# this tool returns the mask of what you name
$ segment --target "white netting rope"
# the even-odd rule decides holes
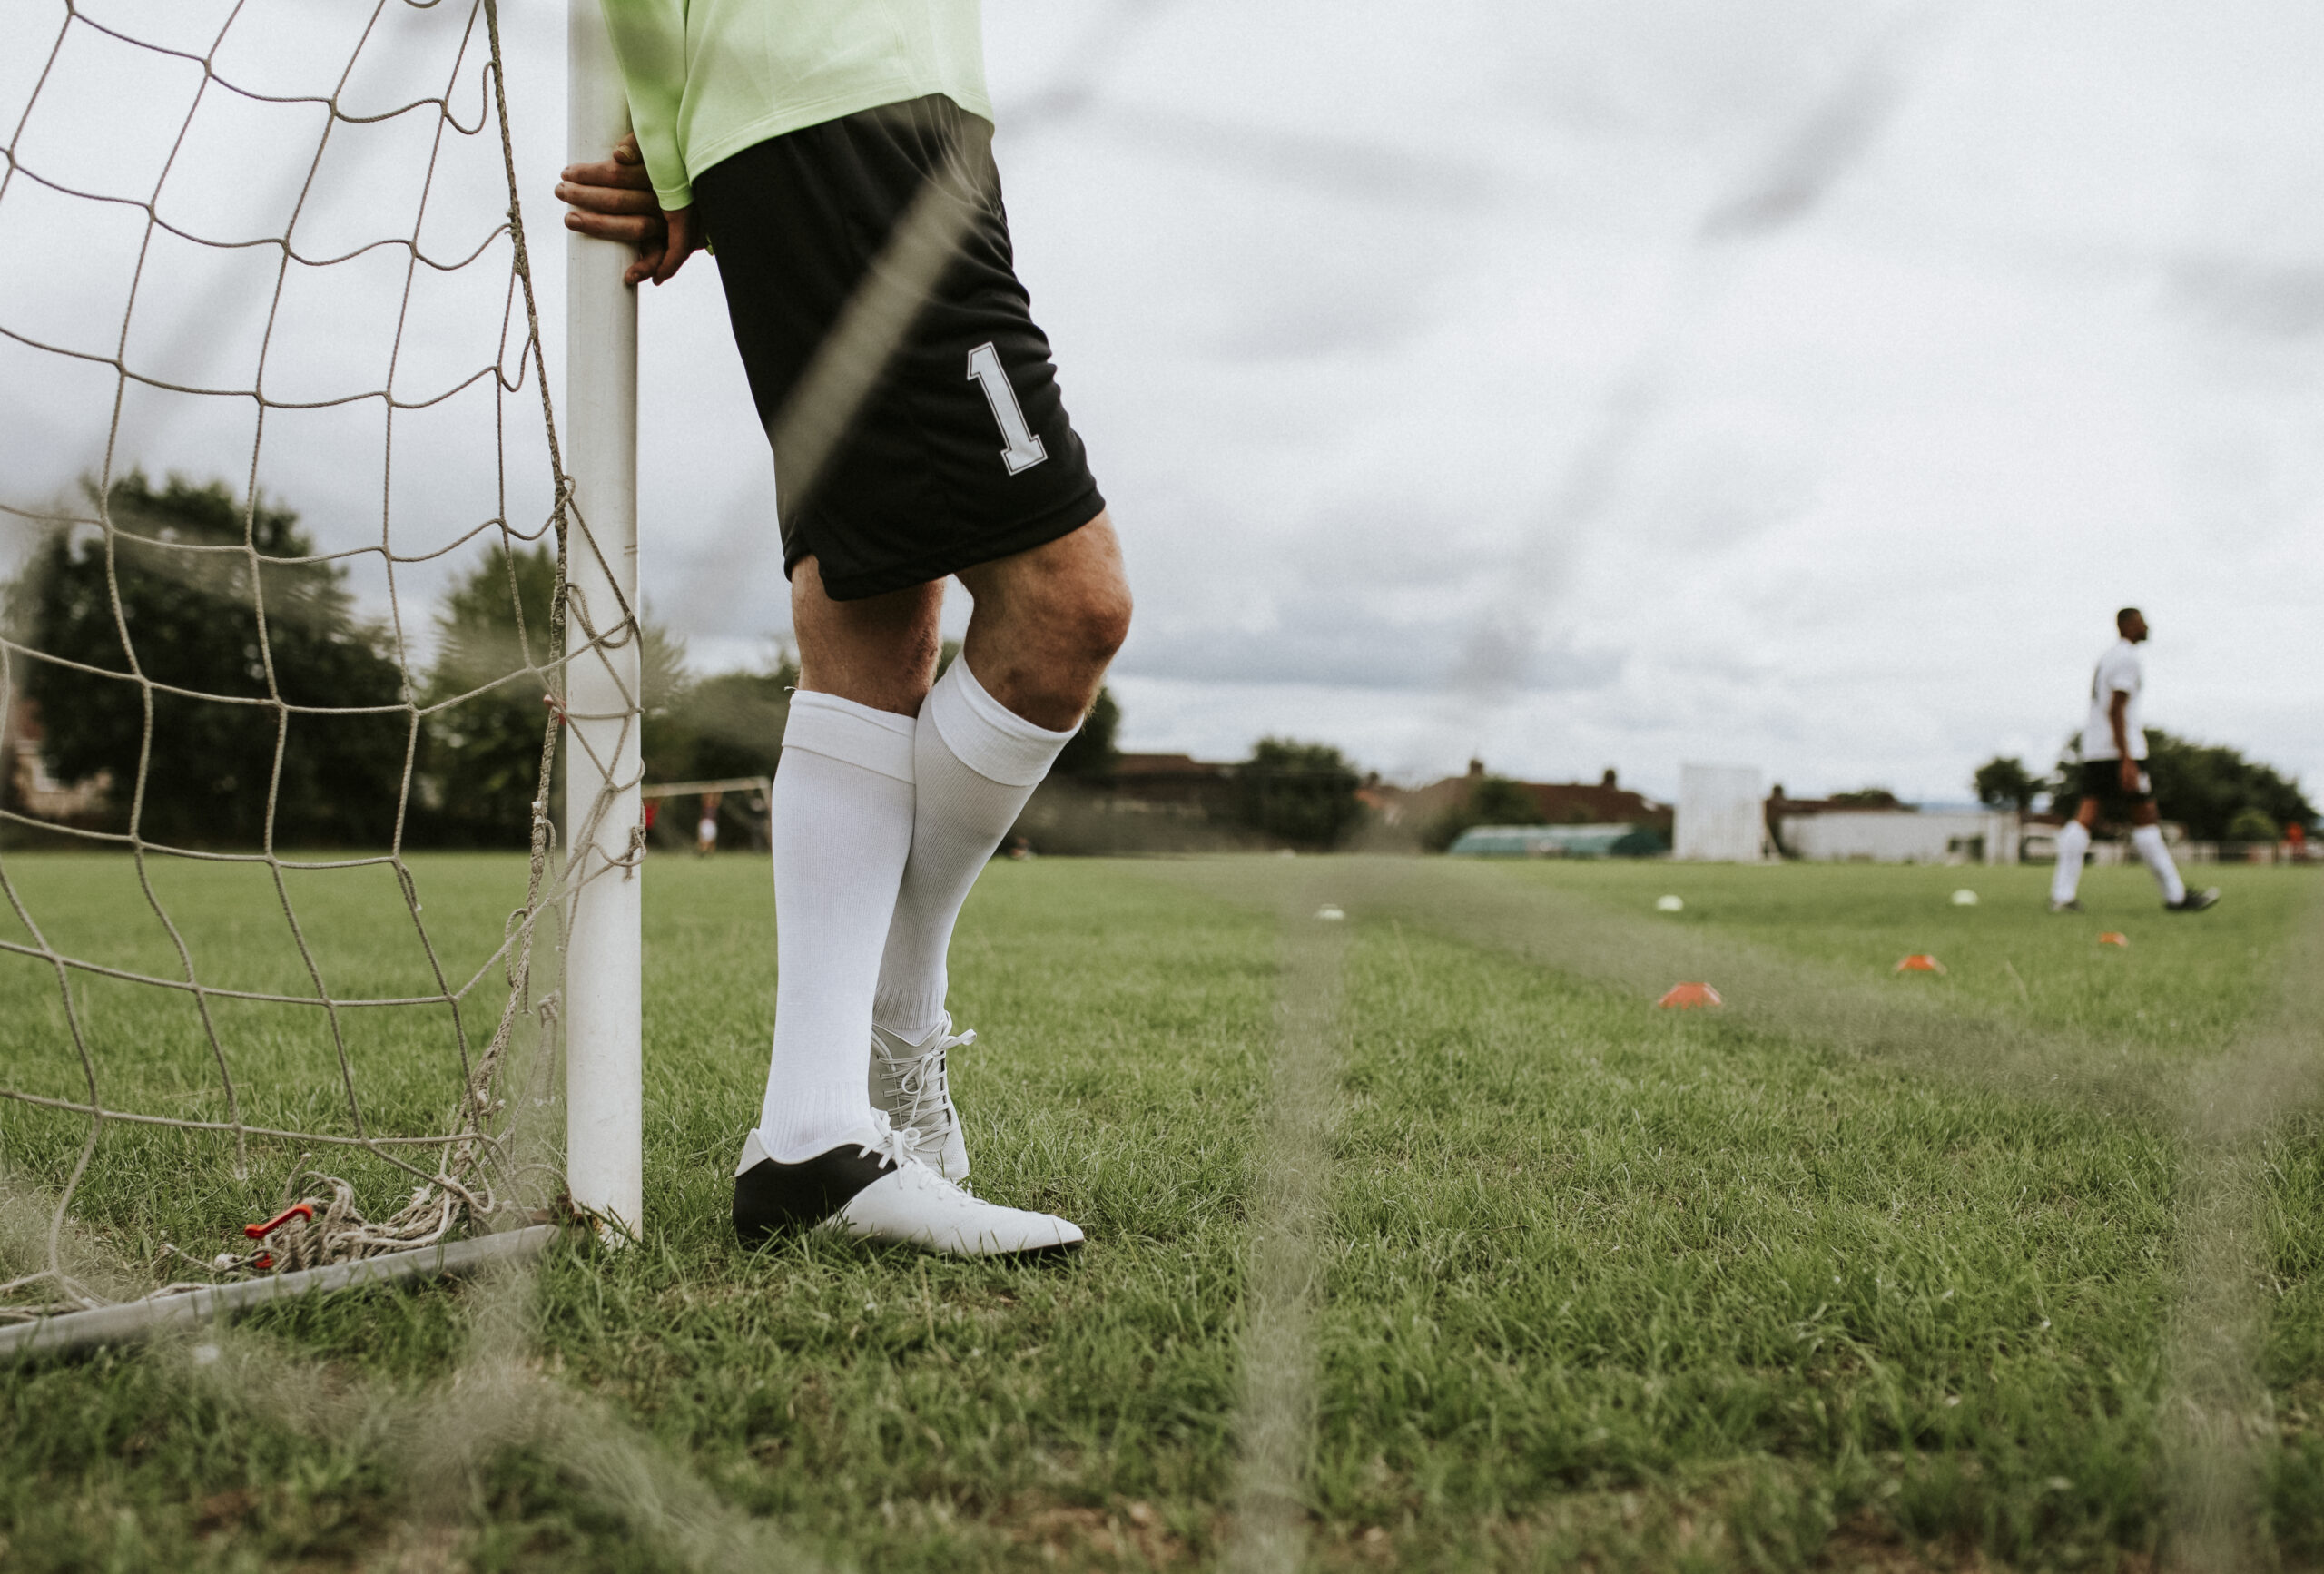
[[[40,531],[94,531],[103,543],[106,593],[127,671],[111,670],[0,637],[0,707],[13,704],[24,665],[48,662],[138,690],[146,726],[123,832],[68,827],[0,806],[0,820],[128,851],[144,901],[175,950],[178,977],[120,968],[58,948],[0,857],[0,890],[29,939],[0,947],[53,970],[84,1097],[61,1097],[0,1085],[0,1098],[86,1117],[87,1132],[49,1219],[44,1268],[0,1284],[0,1320],[15,1320],[103,1303],[65,1269],[59,1248],[70,1210],[109,1122],[155,1126],[232,1138],[238,1173],[246,1173],[250,1139],[359,1148],[409,1174],[410,1198],[383,1218],[367,1216],[350,1183],[299,1159],[276,1219],[259,1222],[246,1247],[202,1264],[212,1273],[281,1271],[423,1245],[532,1206],[509,1114],[518,1090],[507,1087],[512,1048],[528,1019],[555,1031],[557,996],[534,993],[534,949],[544,920],[561,916],[583,882],[633,871],[641,844],[633,832],[627,856],[576,867],[558,857],[549,805],[566,668],[576,655],[638,640],[634,608],[568,605],[566,566],[572,550],[599,553],[575,506],[558,445],[519,200],[496,0],[469,0],[455,60],[440,91],[365,114],[341,102],[359,59],[403,15],[458,9],[458,0],[374,0],[328,94],[272,95],[229,79],[218,61],[238,25],[252,25],[251,0],[233,0],[204,48],[192,50],[139,38],[93,14],[90,0],[61,0],[63,15],[36,80],[0,154],[0,204],[23,182],[74,202],[135,210],[145,235],[111,354],[92,353],[0,320],[0,334],[28,350],[105,367],[113,378],[113,418],[86,515],[0,506],[0,515]],[[428,552],[397,551],[383,503],[379,543],[340,551],[271,556],[259,547],[260,450],[270,412],[378,401],[390,465],[398,416],[438,405],[491,379],[497,512]],[[524,903],[508,916],[500,947],[464,980],[450,978],[426,922],[404,846],[419,735],[431,716],[513,685],[540,694],[546,703]],[[202,82],[157,181],[140,198],[104,193],[49,178],[19,154],[75,30],[201,68]],[[134,469],[120,452],[124,402],[133,389],[250,401],[256,408],[239,545],[200,544],[138,532],[113,515],[113,482]],[[175,381],[132,362],[130,330],[157,234],[221,251],[269,247],[279,251],[256,378],[245,388]],[[215,93],[261,104],[313,106],[324,115],[290,220],[278,233],[250,241],[210,239],[164,219],[158,203],[202,103]],[[153,758],[155,696],[264,709],[276,727],[261,851],[241,853],[167,844],[141,831],[149,783],[170,762]],[[369,556],[384,566],[400,697],[393,705],[337,706],[295,703],[278,674],[261,567],[330,564]],[[400,716],[408,734],[389,851],[341,859],[286,859],[275,846],[285,747],[292,717]],[[343,266],[385,247],[406,253],[387,379],[378,387],[320,401],[271,398],[265,375],[290,270]],[[141,564],[229,560],[249,586],[265,694],[235,695],[173,685],[145,671],[124,610],[123,546]],[[209,1121],[107,1106],[76,974],[182,992],[192,999],[224,1101],[225,1119]],[[457,694],[422,703],[396,588],[396,571],[497,537],[506,552],[519,651],[513,668]],[[264,865],[310,989],[305,993],[235,989],[203,981],[182,927],[150,876],[156,856]],[[434,981],[427,992],[374,999],[334,995],[303,924],[286,872],[389,866]],[[433,116],[426,177],[409,230],[334,255],[305,256],[294,241],[334,133],[408,115]],[[349,1130],[331,1133],[249,1123],[212,1003],[227,1000],[320,1010],[337,1061]],[[344,1019],[348,1012],[433,1006],[448,1008],[462,1076],[446,1129],[414,1136],[375,1132],[366,1117]],[[419,270],[448,274],[490,266],[505,239],[507,280],[493,359],[451,386],[407,398],[396,386]],[[421,241],[447,138],[480,138],[496,132],[507,204],[501,224],[460,257],[432,257]],[[508,518],[508,407],[535,379],[547,450],[551,506],[529,530]],[[514,565],[518,546],[553,535],[557,552],[546,649],[535,649]],[[625,736],[606,755],[573,728],[605,788],[568,832],[571,845],[590,848],[627,781],[609,781]],[[481,1053],[474,1052],[465,1004],[497,970],[508,994]],[[626,692],[617,720],[623,732],[639,725],[639,696]],[[467,122],[458,112],[465,84],[474,92]]]

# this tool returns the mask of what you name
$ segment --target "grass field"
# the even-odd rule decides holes
[[[810,1241],[745,1254],[726,1230],[727,1174],[759,1095],[772,1001],[772,897],[759,860],[656,859],[647,870],[647,1235],[617,1254],[571,1247],[499,1279],[362,1294],[252,1315],[225,1333],[0,1372],[0,1569],[1360,1567],[1659,1569],[2314,1567],[2324,1557],[2324,1159],[2318,1147],[2319,947],[2310,880],[2291,871],[2221,870],[2229,900],[2201,919],[2165,918],[2142,871],[2093,871],[2085,920],[2045,915],[2042,871],[1261,859],[997,864],[978,890],[954,951],[953,1008],[980,1039],[957,1064],[980,1193],[1073,1216],[1092,1244],[1064,1266],[1011,1269]],[[113,1129],[76,1211],[92,1253],[143,1274],[158,1241],[207,1238],[272,1203],[291,1153],[262,1146],[246,1181],[216,1139]],[[85,986],[109,1103],[195,1113],[216,1107],[215,1074],[183,1001],[97,980]],[[60,946],[156,967],[174,955],[117,863],[11,855],[7,873]],[[335,1055],[295,1010],[253,1007],[225,1025],[248,1118],[332,1129],[346,1107]],[[266,890],[231,870],[175,868],[166,893],[202,962],[260,987],[300,976]],[[350,1028],[359,1092],[383,1126],[426,1129],[449,1101],[456,1054],[443,1009]],[[392,989],[419,974],[390,886],[316,880],[311,926],[336,993]],[[52,975],[15,957],[0,965],[0,1085],[74,1095]],[[416,861],[428,920],[468,969],[497,943],[522,864],[448,857]],[[70,1119],[0,1103],[12,1256],[81,1131]],[[1681,1014],[1651,1003],[1680,978],[1714,982],[1728,1004]],[[1905,951],[1935,953],[1943,976],[1892,974]]]

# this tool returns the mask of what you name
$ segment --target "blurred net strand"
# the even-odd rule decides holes
[[[34,941],[0,949],[43,959],[54,970],[86,1097],[82,1103],[0,1087],[0,1098],[86,1116],[90,1126],[51,1216],[44,1270],[0,1284],[0,1297],[42,1291],[48,1300],[0,1303],[0,1320],[20,1321],[105,1303],[63,1267],[63,1231],[107,1120],[234,1136],[237,1176],[248,1175],[250,1137],[360,1147],[419,1181],[409,1202],[382,1222],[367,1220],[348,1181],[296,1165],[286,1181],[285,1202],[309,1179],[329,1192],[291,1205],[242,1254],[224,1254],[202,1265],[216,1272],[289,1270],[425,1245],[517,1206],[527,1166],[513,1152],[500,1077],[519,1022],[531,1015],[549,1035],[557,1025],[559,995],[532,996],[532,955],[538,926],[553,913],[565,921],[586,882],[637,866],[643,828],[633,828],[625,855],[557,868],[549,807],[566,665],[584,654],[618,648],[640,637],[635,610],[621,593],[596,616],[571,594],[566,567],[576,539],[603,564],[563,467],[526,242],[496,0],[472,0],[445,91],[370,116],[348,113],[339,100],[386,15],[434,9],[445,0],[377,0],[329,95],[264,95],[224,79],[214,62],[246,7],[237,0],[202,54],[144,42],[84,15],[78,0],[64,0],[64,19],[1,157],[0,202],[18,175],[64,196],[139,209],[145,227],[113,356],[52,345],[0,324],[0,333],[31,349],[107,366],[116,379],[103,459],[88,517],[0,507],[5,515],[49,529],[94,528],[104,538],[106,592],[128,672],[66,664],[139,688],[144,726],[125,833],[94,832],[3,811],[0,819],[131,849],[143,897],[176,950],[182,979],[143,975],[67,955],[51,942],[0,858],[0,891]],[[402,847],[420,723],[428,714],[519,681],[537,685],[548,708],[532,807],[527,900],[507,919],[502,944],[468,982],[453,988],[428,930]],[[139,200],[74,190],[23,165],[17,152],[76,25],[131,47],[199,64],[204,74],[150,194]],[[111,506],[124,400],[131,384],[196,397],[243,397],[257,405],[239,545],[181,543],[123,530]],[[432,706],[418,704],[393,566],[437,559],[496,529],[504,546],[555,533],[558,557],[545,651],[534,650],[511,553],[504,551],[521,662],[514,673]],[[146,375],[128,364],[129,336],[156,230],[214,250],[281,249],[253,387],[213,389]],[[278,720],[261,853],[222,854],[168,847],[141,835],[143,807],[152,771],[155,694],[272,708]],[[232,243],[204,238],[161,219],[156,208],[212,84],[259,103],[318,104],[327,115],[283,234]],[[271,557],[256,547],[260,466],[269,410],[320,408],[379,399],[384,418],[380,543],[341,552]],[[275,670],[262,567],[376,555],[387,564],[392,638],[403,703],[393,706],[309,707],[286,702]],[[119,548],[126,541],[165,554],[239,554],[246,566],[267,695],[226,695],[162,684],[143,670],[122,600]],[[409,717],[390,849],[385,856],[329,861],[284,860],[273,846],[290,717],[399,713]],[[320,269],[346,263],[386,246],[408,252],[385,384],[330,400],[278,400],[265,391],[290,264]],[[209,1122],[106,1108],[85,1012],[71,988],[75,971],[191,993],[230,1117]],[[202,982],[190,947],[152,880],[147,854],[266,864],[312,996],[224,989]],[[391,515],[396,413],[443,403],[490,377],[495,383],[496,516],[430,553],[394,552]],[[284,880],[285,871],[374,865],[391,866],[438,990],[423,996],[345,1001],[332,996]],[[304,258],[290,242],[338,125],[376,123],[432,107],[438,117],[409,239],[389,237],[333,258]],[[212,998],[319,1007],[325,1012],[353,1136],[257,1126],[244,1120],[227,1052],[209,1008]],[[448,1007],[463,1077],[455,1131],[414,1138],[382,1136],[368,1128],[340,1011],[388,1005]],[[454,273],[480,262],[507,234],[511,267],[494,360],[431,398],[399,399],[394,392],[419,266]],[[459,262],[438,262],[420,245],[448,132],[475,137],[495,118],[507,199],[506,221]],[[508,523],[507,399],[521,391],[528,368],[537,378],[553,500],[547,518],[529,533]],[[484,1053],[473,1056],[461,1003],[498,966],[509,992]],[[603,784],[567,845],[591,846],[626,782],[575,732]],[[15,703],[16,661],[64,659],[0,638],[0,733]],[[452,103],[472,59],[480,18],[487,44],[475,125],[461,124]],[[623,745],[641,715],[640,696],[623,685],[624,712],[589,719],[620,720]],[[437,1146],[437,1163],[423,1168],[395,1150]],[[506,363],[519,305],[525,329],[513,372]]]

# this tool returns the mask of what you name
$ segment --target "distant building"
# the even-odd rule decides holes
[[[1107,849],[1170,845],[1201,827],[1235,831],[1245,841],[1256,833],[1245,830],[1239,763],[1201,761],[1188,754],[1123,753],[1108,773],[1045,785],[1026,822],[1037,847],[1064,843],[1068,820],[1073,823],[1072,842]],[[1572,856],[1600,856],[1598,843],[1621,841],[1634,830],[1646,832],[1647,841],[1624,841],[1622,855],[1666,849],[1672,824],[1672,808],[1621,786],[1610,769],[1596,782],[1515,782],[1533,801],[1550,829],[1581,832],[1564,851]],[[1409,791],[1384,782],[1375,773],[1364,776],[1354,795],[1380,824],[1409,836],[1423,833],[1449,812],[1464,807],[1474,786],[1489,774],[1482,761],[1471,761],[1467,773]],[[1110,818],[1121,815],[1144,817],[1141,830]]]
[[[1272,845],[1241,821],[1236,765],[1199,761],[1189,755],[1127,753],[1117,755],[1111,770],[1101,774],[1050,775],[1034,792],[1011,834],[1029,851],[1042,854],[1103,855],[1240,851]]]
[[[1516,782],[1533,798],[1544,822],[1551,825],[1616,825],[1642,827],[1657,833],[1666,844],[1672,830],[1672,808],[1620,785],[1616,771],[1608,769],[1598,782]],[[1465,775],[1443,779],[1410,792],[1369,783],[1370,802],[1385,825],[1406,825],[1418,831],[1466,804],[1472,790],[1490,773],[1482,761],[1472,759]]]
[[[1676,859],[1747,864],[1766,861],[1772,851],[1761,806],[1762,779],[1757,767],[1682,763],[1680,770],[1680,791],[1673,844]]]
[[[1101,781],[1103,788],[1119,808],[1197,816],[1211,814],[1231,816],[1236,805],[1236,766],[1230,763],[1201,762],[1185,753],[1126,753],[1118,754],[1112,772]]]
[[[1862,794],[1838,801],[1787,799],[1779,784],[1767,801],[1766,818],[1776,846],[1786,856],[1809,861],[1952,864],[2003,864],[2021,861],[2024,829],[2017,811],[1984,809],[1921,811],[1890,798],[1886,805],[1869,806]]]
[[[1620,823],[1473,827],[1462,832],[1447,850],[1448,855],[1469,857],[1551,857],[1587,858],[1657,856],[1669,850],[1661,836],[1649,828]]]

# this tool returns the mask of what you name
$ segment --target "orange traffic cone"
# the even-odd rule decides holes
[[[1915,953],[1906,956],[1898,962],[1894,970],[1897,972],[1931,972],[1942,974],[1947,970],[1934,956],[1924,953]]]
[[[1689,1008],[1705,1006],[1717,1006],[1722,1003],[1720,996],[1709,984],[1701,982],[1679,982],[1657,1001],[1658,1007],[1669,1008]]]
[[[2098,938],[2098,944],[2126,948],[2130,945],[2127,935],[2120,931],[2104,931]]]

